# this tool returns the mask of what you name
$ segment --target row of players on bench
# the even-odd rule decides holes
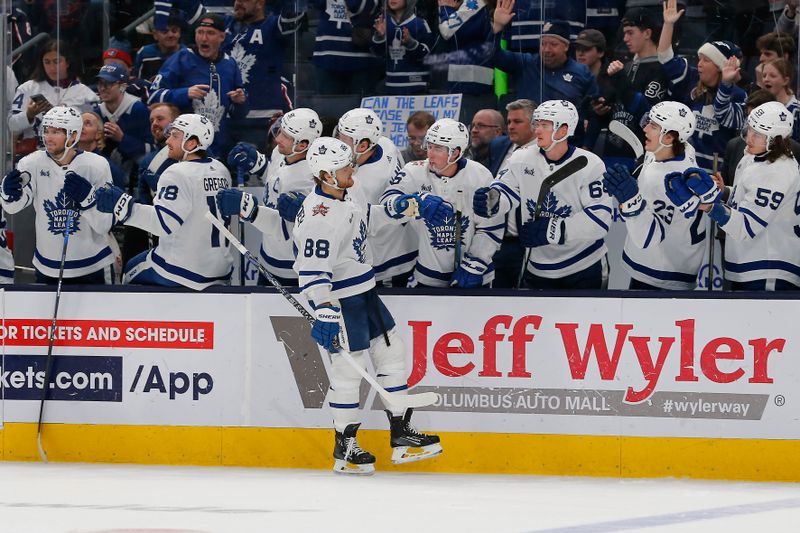
[[[27,156],[3,179],[0,200],[9,214],[34,203],[37,212],[35,265],[38,280],[50,283],[59,277],[59,257],[66,247],[65,233],[71,233],[62,278],[85,282],[106,280],[113,257],[106,240],[113,224],[133,225],[159,237],[158,246],[131,259],[125,267],[124,282],[201,288],[230,282],[233,260],[225,242],[203,216],[205,212],[247,220],[264,233],[260,254],[263,265],[284,285],[299,285],[306,291],[321,283],[340,287],[374,278],[378,282],[427,287],[486,287],[502,273],[507,283],[542,289],[602,289],[607,270],[605,238],[614,217],[612,196],[628,231],[622,261],[632,278],[632,289],[693,289],[706,247],[703,211],[728,235],[725,253],[726,277],[734,289],[797,288],[800,284],[800,246],[796,246],[796,200],[800,198],[800,174],[787,140],[792,130],[792,116],[780,102],[764,103],[749,115],[742,159],[737,168],[734,186],[726,190],[720,179],[695,166],[694,151],[687,141],[694,131],[695,115],[682,103],[666,101],[653,106],[644,130],[646,156],[637,180],[625,166],[606,167],[596,155],[568,143],[579,119],[573,103],[549,100],[536,108],[532,118],[536,135],[529,144],[512,151],[495,178],[484,166],[462,157],[469,143],[468,129],[456,120],[440,119],[426,133],[427,159],[403,165],[398,149],[383,135],[380,120],[371,110],[358,108],[341,116],[334,138],[321,137],[321,121],[312,109],[297,109],[282,117],[275,151],[269,160],[252,146],[236,145],[228,161],[264,177],[265,189],[261,204],[253,195],[230,187],[230,174],[223,164],[204,155],[214,136],[213,126],[203,115],[183,114],[172,123],[164,154],[177,162],[162,172],[152,206],[138,203],[118,187],[108,186],[108,164],[94,154],[77,152],[74,147],[82,125],[76,110],[59,106],[48,112],[43,121],[44,150]],[[303,220],[325,220],[332,201],[350,202],[354,214],[367,210],[369,226],[350,228],[340,220],[305,225],[326,230],[313,235],[303,232]],[[368,272],[350,267],[355,263],[372,265]],[[515,281],[516,273],[524,261],[524,273]],[[68,209],[71,200],[79,209]]]

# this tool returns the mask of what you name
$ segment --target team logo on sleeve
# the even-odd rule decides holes
[[[367,228],[366,223],[362,220],[359,227],[359,235],[353,239],[353,247],[357,258],[360,263],[365,263],[366,261]]]
[[[67,217],[71,215],[70,228],[70,236],[80,230],[79,225],[78,214],[72,209],[67,207],[67,199],[63,189],[56,195],[54,201],[46,200],[42,203],[48,219],[48,231],[55,235],[64,235],[67,223]]]
[[[448,251],[455,248],[456,236],[456,224],[455,217],[449,219],[445,219],[444,224],[436,226],[425,220],[425,224],[428,231],[431,245],[434,249]],[[464,245],[464,238],[469,227],[469,217],[462,214],[461,225],[461,244]]]
[[[325,216],[326,216],[329,210],[329,206],[328,208],[324,203],[321,203],[317,205],[312,207],[312,216],[320,215]]]
[[[563,205],[559,206],[557,197],[552,191],[548,192],[543,201],[540,211],[540,217],[546,213],[548,214],[544,216],[566,218],[571,215],[572,209],[570,205]],[[532,199],[528,199],[526,202],[526,207],[529,215],[529,219],[533,219],[536,208],[536,201]]]

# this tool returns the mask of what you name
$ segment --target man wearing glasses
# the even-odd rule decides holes
[[[470,141],[469,158],[488,168],[490,163],[490,145],[493,140],[504,133],[503,128],[504,120],[499,111],[492,109],[482,109],[475,114],[469,127]]]

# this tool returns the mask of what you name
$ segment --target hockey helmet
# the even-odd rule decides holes
[[[533,115],[533,121],[548,121],[553,123],[553,142],[560,142],[571,136],[575,133],[579,120],[579,116],[576,107],[571,102],[564,100],[547,100],[535,108]],[[559,128],[566,124],[568,129],[567,134],[564,138],[559,139],[555,139],[555,135]]]
[[[757,132],[766,136],[767,140],[767,147],[770,147],[773,139],[779,136],[785,139],[790,137],[793,130],[793,115],[782,103],[775,101],[771,101],[763,104],[752,110],[747,119],[748,126]]]
[[[56,106],[51,109],[43,116],[41,124],[41,131],[42,141],[44,144],[44,130],[49,127],[66,130],[65,151],[77,145],[82,131],[83,121],[80,112],[73,107],[63,106]],[[74,140],[70,142],[73,133],[76,133]]]
[[[349,146],[340,140],[329,137],[319,137],[311,143],[308,149],[306,159],[313,176],[316,178],[322,179],[321,175],[323,171],[332,176],[334,180],[334,187],[338,189],[339,187],[336,176],[336,172],[348,166],[352,165],[352,151]]]
[[[690,108],[682,103],[674,101],[662,101],[654,105],[649,112],[649,120],[661,127],[662,131],[662,136],[671,131],[675,131],[678,135],[678,140],[683,143],[687,142],[692,135],[695,129],[695,118],[694,114]]]
[[[190,113],[178,116],[167,128],[166,132],[167,136],[172,129],[176,129],[184,133],[184,138],[182,142],[181,147],[185,154],[192,153],[201,150],[206,150],[210,147],[214,140],[214,127],[211,121],[203,115]],[[185,144],[192,137],[197,138],[198,144],[194,149],[190,151],[186,149]]]
[[[355,150],[359,142],[364,139],[368,140],[370,145],[367,151],[377,144],[381,136],[383,128],[382,122],[375,112],[370,109],[364,108],[356,108],[346,112],[339,120],[337,125],[336,132],[347,136],[351,138],[353,142],[353,150]],[[359,156],[362,152],[355,154]]]
[[[322,132],[322,124],[318,115],[315,111],[309,108],[297,108],[284,115],[280,121],[280,127],[283,132],[294,140],[292,148],[292,154],[297,154],[309,149],[301,150],[297,150],[298,144],[305,141],[310,144],[320,136]]]

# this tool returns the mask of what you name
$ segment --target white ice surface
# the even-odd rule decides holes
[[[618,531],[743,532],[800,532],[800,484],[717,482],[681,480],[630,480],[523,476],[378,473],[370,477],[342,476],[327,471],[77,464],[0,463],[0,533],[72,533],[301,532],[506,533],[559,532],[592,533]]]

